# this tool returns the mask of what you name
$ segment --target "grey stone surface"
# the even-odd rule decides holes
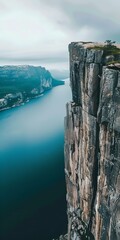
[[[120,69],[116,66],[106,66],[103,51],[94,49],[94,44],[92,49],[88,48],[89,44],[85,44],[80,42],[81,43],[72,43],[69,45],[70,59],[70,78],[73,101],[67,104],[67,114],[65,118],[65,169],[67,192],[66,196],[68,209],[68,240],[81,240],[85,239],[106,240],[120,240]]]
[[[55,240],[67,240],[68,239],[68,235],[66,234],[67,235],[62,235],[57,239],[52,239]]]

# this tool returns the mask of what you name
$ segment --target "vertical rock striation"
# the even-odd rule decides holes
[[[79,42],[81,43],[72,43],[69,45],[70,59],[70,79],[73,101],[67,104],[67,115],[65,119],[65,168],[67,191],[68,233],[68,240],[82,240],[86,239],[105,240],[120,240],[120,153],[120,66],[119,62],[120,56],[120,50],[118,45],[115,49],[116,53],[115,55],[110,52],[110,46],[104,46],[104,44],[86,43]],[[109,62],[112,58],[112,63]]]

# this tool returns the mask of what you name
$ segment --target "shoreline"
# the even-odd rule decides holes
[[[23,102],[12,105],[14,106],[9,107],[5,107],[1,109],[0,108],[0,112],[2,112],[8,110],[12,108],[20,107],[20,106],[24,105],[29,102],[33,99],[38,98],[42,96],[47,92],[53,89],[54,88],[65,84],[65,79],[64,79],[60,81],[64,83],[51,87],[53,88],[50,88],[40,93],[40,94],[30,98],[28,98]]]
[[[25,104],[30,102],[31,100],[42,97],[45,93],[46,91],[42,93],[41,94],[34,97],[30,98],[25,101],[18,104],[18,102],[15,106],[15,103],[13,106],[9,107],[7,107],[0,109],[0,113],[1,112],[14,108],[19,107],[25,105]]]

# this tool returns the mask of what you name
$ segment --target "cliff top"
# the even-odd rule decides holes
[[[101,49],[106,46],[107,46],[107,43],[101,42],[87,42],[82,41],[78,42],[71,42],[70,45],[74,45],[85,48],[101,48]],[[114,46],[119,49],[120,49],[120,44],[115,43],[111,45],[111,46],[115,47]]]
[[[90,49],[91,51],[90,55],[94,55],[94,53],[98,55],[102,55],[101,56],[103,60],[101,61],[105,63],[103,64],[112,67],[120,68],[120,44],[115,43],[110,40],[107,40],[105,43],[101,42],[82,42],[84,41],[76,42],[71,42],[69,45],[69,50],[73,52],[74,55],[79,55],[83,54],[83,50],[84,51],[84,55],[85,57],[87,53],[87,58],[89,54]]]

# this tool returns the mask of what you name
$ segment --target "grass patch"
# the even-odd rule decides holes
[[[114,64],[112,65],[120,63],[120,60],[115,60],[117,61],[111,61],[106,64],[107,65]]]
[[[113,45],[106,45],[104,46],[99,46],[89,47],[88,49],[103,50],[103,55],[104,57],[112,55],[120,55],[120,49]]]

